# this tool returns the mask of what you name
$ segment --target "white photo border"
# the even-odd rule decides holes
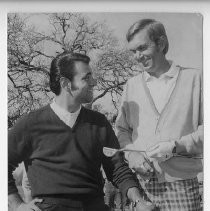
[[[156,0],[150,1],[101,1],[103,0],[95,1],[84,0],[72,1],[52,1],[48,0],[44,1],[35,1],[31,0],[25,1],[0,1],[0,56],[1,66],[0,75],[1,93],[0,104],[1,136],[0,159],[1,163],[0,180],[0,192],[1,200],[0,198],[1,210],[8,210],[7,195],[7,118],[7,13],[14,12],[23,12],[27,13],[32,12],[69,12],[67,11],[76,12],[147,12],[186,13],[200,13],[203,17],[203,63],[204,85],[204,124],[205,128],[204,133],[204,138],[205,142],[204,147],[204,210],[206,211],[210,210],[210,201],[208,200],[210,193],[210,171],[208,165],[210,162],[210,153],[208,153],[208,149],[210,149],[210,141],[207,140],[210,138],[210,99],[209,95],[210,87],[210,82],[207,81],[210,77],[210,26],[210,2],[206,1],[193,1],[189,0],[183,1],[160,1]]]

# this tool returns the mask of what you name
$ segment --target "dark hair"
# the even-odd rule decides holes
[[[82,54],[66,52],[58,55],[52,60],[50,70],[50,87],[51,91],[57,95],[59,95],[61,90],[60,81],[60,79],[62,76],[67,78],[71,81],[73,78],[75,74],[74,68],[75,66],[75,62],[80,61],[89,64],[90,58],[87,56]]]
[[[168,50],[169,46],[168,40],[165,29],[162,23],[153,19],[141,19],[132,25],[129,29],[126,35],[127,41],[129,42],[133,39],[134,35],[138,33],[140,31],[144,29],[147,29],[147,32],[151,40],[155,42],[156,46],[161,37],[165,37],[164,38],[166,42],[165,48],[163,49],[163,53],[166,54]]]

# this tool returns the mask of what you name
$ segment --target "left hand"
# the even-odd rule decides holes
[[[139,203],[137,203],[135,210],[136,211],[155,211],[156,209],[156,208],[152,203],[144,201],[143,201]]]
[[[24,202],[20,204],[18,208],[14,210],[19,211],[33,211],[31,210],[36,211],[41,211],[36,205],[37,202],[41,203],[43,200],[44,199],[40,199],[36,198],[34,199],[30,202],[28,203],[24,203]]]
[[[151,211],[155,210],[155,206],[150,202],[149,201],[145,201],[141,196],[139,188],[135,187],[132,187],[128,189],[127,194],[128,199],[130,199],[130,201],[136,201],[136,205],[134,209],[136,211]]]
[[[162,141],[164,142],[159,142],[159,143],[151,147],[146,151],[147,155],[147,156],[151,158],[151,160],[154,159],[157,161],[161,162],[165,161],[169,159],[173,156],[173,152],[172,154],[173,149],[175,146],[175,142],[173,141]]]

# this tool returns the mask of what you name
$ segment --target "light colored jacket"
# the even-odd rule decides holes
[[[167,103],[161,113],[158,112],[156,108],[145,81],[142,73],[130,79],[125,86],[121,102],[121,106],[116,123],[116,131],[121,147],[133,148],[134,149],[145,150],[157,143],[161,141],[167,141],[176,140],[180,148],[184,152],[191,154],[201,154],[203,151],[203,116],[202,93],[202,73],[196,69],[184,68],[177,66],[179,73],[175,87]],[[169,181],[170,182],[183,179],[193,178],[197,176],[198,172],[202,171],[202,165],[201,160],[194,159],[174,157],[166,161],[155,165],[159,182]]]

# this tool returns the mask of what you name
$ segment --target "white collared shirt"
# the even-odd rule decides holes
[[[144,77],[148,88],[153,99],[155,105],[159,113],[161,113],[161,112],[168,101],[174,88],[175,87],[179,71],[178,70],[178,69],[172,61],[172,63],[170,68],[167,72],[163,74],[158,78],[152,76],[146,72],[144,72]]]
[[[55,101],[55,98],[52,103],[50,105],[52,109],[59,118],[67,125],[72,128],[76,121],[81,109],[81,105],[80,107],[76,112],[72,113],[71,113],[64,109],[59,106]]]

